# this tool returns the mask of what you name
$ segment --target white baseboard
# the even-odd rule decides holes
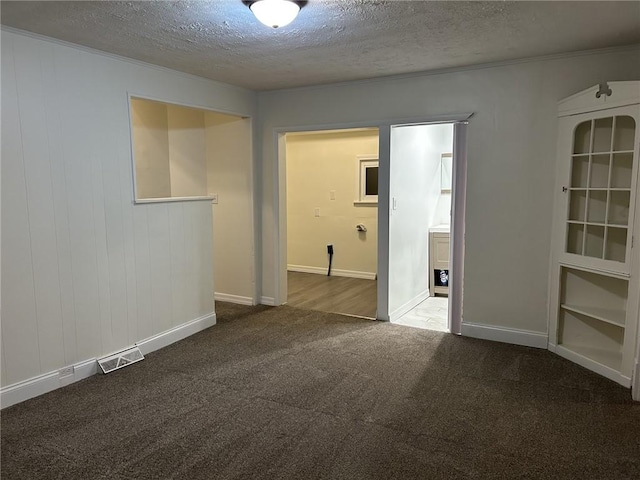
[[[38,396],[87,378],[96,374],[98,370],[97,360],[94,358],[61,369],[38,376],[28,380],[5,387],[0,390],[0,405],[2,409],[10,406]],[[67,375],[61,376],[60,370],[71,368],[71,373]]]
[[[389,314],[389,321],[393,322],[398,319],[429,297],[429,289],[427,289],[395,310],[395,311]]]
[[[0,389],[0,407],[4,408],[22,402],[95,375],[98,371],[98,366],[96,358],[92,358],[12,385]],[[149,338],[135,343],[145,355],[214,325],[217,319],[214,312]],[[67,375],[61,376],[60,371],[68,369],[72,372]]]
[[[374,272],[366,272],[349,270],[339,269],[331,269],[331,276],[355,278],[371,280],[375,280],[378,275]],[[309,273],[327,275],[327,268],[322,267],[318,267],[294,265],[287,265],[287,270],[294,272]]]
[[[167,346],[212,326],[216,324],[216,314],[212,313],[204,316],[178,326],[171,329],[138,342],[134,345],[138,346],[144,355]]]
[[[544,333],[509,328],[468,323],[462,322],[462,336],[466,336],[476,338],[501,342],[538,348],[548,349],[548,335]]]
[[[243,305],[254,305],[253,298],[251,297],[215,292],[214,294],[214,298],[216,301],[220,301],[238,304]]]
[[[262,296],[260,300],[260,304],[270,306],[275,306],[275,299],[272,297]]]

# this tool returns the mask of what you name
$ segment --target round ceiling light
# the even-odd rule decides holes
[[[298,4],[290,0],[257,0],[249,6],[251,10],[259,21],[265,25],[270,27],[277,28],[288,25],[296,18],[300,9]]]

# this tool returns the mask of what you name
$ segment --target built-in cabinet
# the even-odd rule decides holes
[[[557,176],[551,272],[550,331],[549,349],[560,355],[626,386],[631,386],[636,355],[640,285],[638,281],[640,258],[634,245],[634,223],[638,200],[637,195],[640,110],[640,82],[613,82],[591,88],[559,102],[559,128]]]

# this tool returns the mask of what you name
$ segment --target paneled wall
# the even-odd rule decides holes
[[[210,202],[195,202],[134,205],[127,93],[251,116],[255,106],[255,95],[247,90],[3,30],[2,35],[2,145],[1,212],[2,386],[10,385],[56,369],[117,350],[213,311],[212,219]]]

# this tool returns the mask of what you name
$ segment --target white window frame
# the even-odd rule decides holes
[[[357,155],[356,160],[356,187],[357,197],[353,205],[377,206],[378,202],[378,195],[366,195],[366,168],[379,167],[379,160],[378,155]]]

